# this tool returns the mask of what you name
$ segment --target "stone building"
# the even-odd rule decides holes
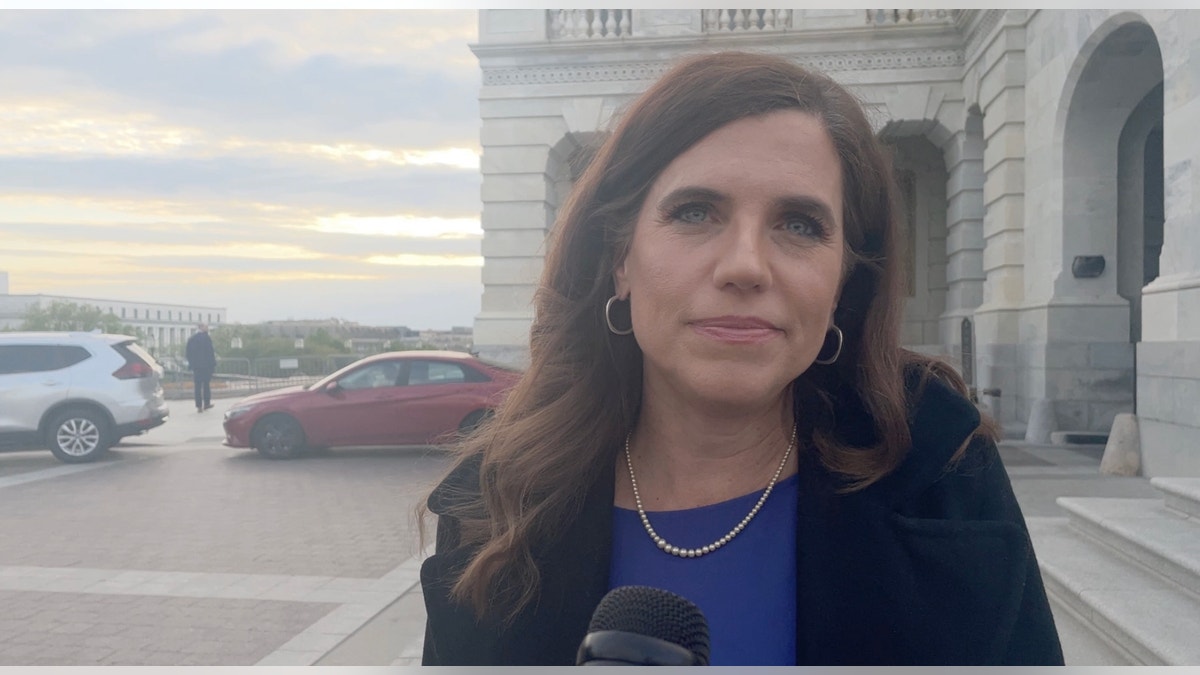
[[[891,146],[908,209],[909,297],[903,334],[909,347],[944,356],[964,369],[985,406],[1012,432],[1044,441],[1051,430],[1108,432],[1117,413],[1137,411],[1145,475],[1200,476],[1200,232],[1200,135],[1192,132],[1200,110],[1200,10],[565,10],[479,10],[479,42],[472,46],[482,69],[481,111],[484,291],[474,329],[476,350],[485,356],[516,362],[526,359],[532,295],[541,268],[544,238],[579,169],[580,157],[626,103],[682,55],[737,48],[783,55],[845,82],[868,106],[881,139]]]
[[[0,271],[0,330],[14,330],[20,327],[28,310],[35,307],[45,308],[57,302],[96,307],[103,312],[115,315],[122,323],[133,328],[144,345],[157,355],[180,353],[199,322],[217,326],[226,322],[226,308],[164,303],[153,303],[114,299],[104,299],[46,294],[9,294],[7,273]]]

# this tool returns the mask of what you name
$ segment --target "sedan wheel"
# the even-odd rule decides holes
[[[263,456],[273,459],[286,459],[296,456],[304,449],[305,441],[305,435],[298,422],[290,416],[279,414],[274,414],[263,418],[255,425],[252,435],[252,446]]]
[[[58,460],[68,463],[80,463],[93,461],[107,450],[111,444],[107,422],[100,414],[84,409],[65,411],[54,418],[48,428],[47,440],[51,450]]]

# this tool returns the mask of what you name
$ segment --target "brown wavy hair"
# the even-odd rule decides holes
[[[950,366],[900,348],[899,331],[904,300],[897,195],[890,162],[858,102],[841,84],[777,56],[725,51],[690,57],[678,63],[628,107],[578,180],[549,236],[544,271],[535,295],[535,316],[530,333],[530,366],[491,421],[459,445],[459,464],[480,458],[480,499],[451,506],[445,515],[457,522],[457,544],[476,549],[452,587],[452,597],[473,607],[478,617],[491,613],[508,621],[535,598],[540,579],[532,544],[553,539],[578,513],[585,495],[596,480],[609,480],[621,441],[636,423],[642,395],[642,356],[633,336],[615,336],[606,327],[604,305],[614,293],[613,271],[629,248],[636,216],[652,183],[671,161],[713,131],[736,120],[780,110],[798,110],[821,119],[841,161],[846,262],[835,322],[844,331],[844,349],[834,365],[811,367],[793,384],[797,410],[819,411],[801,422],[808,445],[826,468],[844,477],[844,491],[861,490],[898,467],[910,445],[905,375],[941,378],[965,395],[966,387]],[[847,439],[836,427],[834,412],[848,402],[868,412],[876,427],[866,438]],[[995,436],[987,422],[976,432]]]

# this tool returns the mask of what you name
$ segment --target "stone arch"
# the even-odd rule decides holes
[[[923,132],[922,125],[893,121],[881,131],[880,138],[891,149],[893,169],[899,191],[903,239],[902,252],[905,262],[904,278],[907,293],[901,336],[905,345],[929,353],[942,353],[941,339],[938,333],[938,321],[945,308],[946,280],[946,189],[948,177],[943,153]]]
[[[1118,223],[1118,143],[1111,141],[1119,139],[1135,110],[1156,87],[1161,88],[1163,77],[1161,52],[1153,29],[1136,15],[1121,14],[1101,26],[1086,43],[1069,78],[1062,113],[1061,137],[1063,181],[1062,210],[1062,252],[1061,269],[1055,284],[1055,296],[1117,296],[1117,274],[1102,275],[1096,280],[1080,280],[1072,271],[1072,264],[1078,255],[1104,255],[1109,265],[1117,258]]]
[[[910,297],[905,309],[904,340],[907,345],[962,363],[962,320],[970,316],[982,300],[982,220],[983,216],[982,123],[971,126],[968,122],[979,117],[967,115],[962,130],[952,131],[937,118],[892,119],[881,127],[879,137],[893,149],[895,165],[904,203]]]
[[[1144,256],[1145,187],[1161,184],[1161,152],[1157,155],[1158,179],[1146,179],[1146,145],[1155,128],[1161,129],[1163,68],[1161,50],[1153,28],[1137,13],[1124,12],[1099,25],[1083,44],[1067,77],[1056,118],[1055,142],[1062,179],[1061,201],[1051,206],[1061,208],[1061,219],[1049,219],[1059,250],[1049,252],[1052,277],[1045,314],[1047,346],[1088,355],[1070,376],[1047,369],[1046,397],[1055,401],[1059,429],[1108,430],[1116,413],[1133,409],[1136,377],[1133,342],[1140,338],[1140,294],[1144,281],[1131,278],[1145,266],[1132,260]]]
[[[1104,43],[1117,31],[1133,26],[1142,26],[1153,34],[1153,30],[1147,20],[1140,14],[1134,11],[1125,11],[1112,16],[1096,27],[1080,47],[1064,81],[1063,94],[1060,98],[1055,120],[1055,135],[1059,138],[1063,137],[1068,117],[1074,104],[1076,93],[1087,84],[1086,70],[1095,64],[1094,58]],[[1094,79],[1097,73],[1092,72],[1087,75]]]

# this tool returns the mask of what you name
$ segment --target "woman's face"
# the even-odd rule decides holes
[[[663,395],[699,404],[743,408],[769,404],[816,359],[830,327],[839,292],[843,257],[842,188],[840,160],[819,118],[799,111],[779,111],[735,121],[710,134],[671,162],[653,183],[638,214],[628,254],[615,271],[617,295],[629,298],[634,336],[644,355],[644,382],[649,396]]]

